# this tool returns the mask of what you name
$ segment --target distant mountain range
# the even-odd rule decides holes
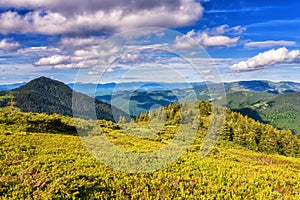
[[[268,81],[240,81],[242,82],[225,83],[224,86],[226,93],[226,97],[227,107],[235,111],[264,123],[272,125],[280,129],[288,129],[292,130],[294,134],[300,132],[300,103],[300,83],[288,82],[280,82],[276,83]],[[164,106],[181,100],[188,101],[193,101],[192,94],[196,94],[198,100],[213,101],[217,99],[211,99],[210,92],[206,84],[194,84],[193,85],[185,88],[177,88],[172,90],[148,91],[123,91],[115,92],[112,97],[110,94],[97,96],[97,99],[114,105],[119,108],[134,116],[156,108],[160,106]]]
[[[17,107],[26,112],[30,111],[35,112],[56,113],[64,115],[72,116],[72,101],[73,87],[77,92],[79,99],[93,101],[88,95],[92,96],[96,95],[95,105],[97,118],[115,121],[117,118],[112,116],[112,108],[117,117],[121,115],[134,116],[164,106],[180,101],[193,101],[192,94],[196,94],[198,100],[213,101],[210,95],[210,91],[205,83],[162,83],[142,82],[97,84],[89,84],[81,83],[65,85],[64,83],[43,77],[41,77],[12,90],[12,92]],[[300,83],[290,82],[281,82],[259,81],[256,80],[252,81],[242,81],[223,84],[226,92],[226,101],[229,108],[240,113],[265,123],[271,124],[280,129],[290,129],[295,133],[300,132],[300,95]],[[6,91],[10,88],[20,86],[16,84],[0,86],[6,92],[0,92],[0,106],[6,106],[10,100],[10,94]],[[82,111],[82,117],[85,117],[85,112],[89,112],[92,110]]]
[[[96,94],[96,98],[107,103],[113,103],[119,107],[123,107],[126,102],[130,101],[130,107],[125,109],[129,110],[132,115],[136,115],[147,111],[154,105],[159,105],[164,106],[178,101],[179,100],[190,101],[194,100],[191,95],[196,94],[198,100],[212,101],[210,93],[209,89],[205,83],[193,83],[186,87],[175,87],[180,85],[179,84],[169,83],[169,88],[158,90],[154,89],[153,87],[147,90],[142,87],[139,89],[134,89],[128,84],[124,83],[120,89],[108,88],[99,93],[100,89],[97,89]],[[266,94],[258,94],[252,97],[252,101],[262,98],[269,98],[276,94],[281,94],[300,91],[300,83],[288,82],[278,82],[278,83],[267,81],[239,81],[241,82],[224,83],[224,87],[226,94],[230,96],[231,93],[243,91],[264,93]],[[228,102],[228,106],[232,108],[232,105],[237,104],[240,99],[238,98],[233,101],[232,98]],[[252,103],[243,100],[244,104]],[[105,88],[105,85],[100,85],[100,88]],[[212,84],[209,88],[213,88],[213,83],[209,83]],[[143,84],[147,86],[151,84],[145,83]],[[111,101],[113,97],[113,102]],[[94,94],[95,96],[95,89]]]
[[[113,83],[99,84],[81,83],[73,84],[75,83],[67,84],[72,88],[76,87],[76,91],[84,93],[88,95],[94,95],[98,96],[115,94],[125,92],[146,92],[161,91],[179,89],[187,89],[193,87],[194,90],[201,91],[207,89],[206,84],[214,84],[212,83],[199,82],[185,83],[169,83],[137,82],[130,82],[128,83]],[[292,82],[276,82],[266,81],[254,80],[252,81],[241,81],[228,83],[224,83],[224,87],[227,93],[238,91],[242,91],[265,92],[272,93],[276,94],[294,92],[300,91],[300,83]]]
[[[25,82],[13,84],[0,85],[0,91],[9,91],[17,88],[21,86],[27,84]]]
[[[69,87],[78,91],[92,96],[96,94],[96,96],[103,95],[108,95],[122,93],[130,91],[131,92],[146,92],[161,91],[170,90],[189,87],[195,85],[203,85],[207,84],[204,82],[182,83],[167,83],[159,82],[161,83],[151,82],[134,82],[116,83],[112,82],[112,83],[99,84],[85,83],[75,83],[77,84],[72,83],[68,84]]]
[[[192,86],[196,89],[203,91],[203,89],[206,89],[206,84],[208,83],[203,82],[181,83],[169,83],[139,82],[117,83],[112,82],[112,83],[99,84],[85,83],[72,83],[66,84],[73,90],[75,86],[77,91],[89,95],[94,95],[98,96],[127,91],[144,92],[160,91],[167,90],[182,89],[187,88]],[[300,83],[286,81],[284,82],[275,82],[267,81],[254,80],[250,81],[242,81],[227,83],[223,83],[227,93],[231,92],[240,91],[266,92],[271,93],[277,94],[293,92],[300,92]],[[26,84],[25,81],[24,83],[8,84],[4,85],[0,85],[0,91],[9,91],[17,88],[21,86]],[[212,84],[211,82],[207,84]]]
[[[262,92],[264,92],[276,94],[288,93],[292,92],[296,92],[300,91],[300,83],[286,81],[284,82],[280,82],[262,81],[255,80],[251,81],[242,81],[229,83],[225,83],[226,92],[229,93],[229,92],[242,91]]]

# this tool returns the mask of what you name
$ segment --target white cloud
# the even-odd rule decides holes
[[[85,60],[78,62],[72,62],[64,64],[63,63],[63,62],[56,64],[55,64],[53,68],[58,69],[75,69],[90,68],[91,66],[95,66],[99,64],[99,60],[94,59],[94,60],[92,59],[90,60]]]
[[[194,47],[198,45],[199,45],[200,41],[197,40],[196,33],[194,30],[189,31],[186,35],[181,36],[177,36],[175,42],[174,47],[180,49],[185,49]]]
[[[41,59],[34,63],[34,65],[38,66],[51,65],[56,65],[64,63],[68,63],[70,62],[70,58],[69,56],[57,55],[53,55],[53,56],[41,58]]]
[[[242,34],[245,30],[246,32],[246,28],[241,26],[237,26],[231,27],[229,25],[225,24],[211,29],[206,30],[206,32],[210,35],[222,35],[226,33],[230,33],[234,35],[238,35]]]
[[[229,33],[230,32],[235,35],[238,35],[242,33],[242,32],[246,30],[240,26],[233,27],[231,28],[227,25],[223,25],[212,29],[207,29],[209,30],[195,32],[194,30],[189,31],[186,35],[176,37],[174,47],[180,49],[185,49],[194,47],[198,45],[200,45],[206,47],[229,47],[236,46],[238,41],[239,41],[240,37],[232,37],[224,35],[225,33]]]
[[[235,71],[251,71],[260,69],[264,68],[268,66],[272,66],[277,64],[288,63],[292,63],[299,62],[300,60],[300,52],[299,50],[295,50],[289,51],[284,47],[277,49],[273,49],[259,54],[245,61],[240,62],[231,66],[231,69]]]
[[[296,42],[294,41],[289,41],[281,40],[277,41],[271,40],[267,40],[269,41],[252,42],[249,42],[244,45],[246,47],[262,47],[262,48],[266,47],[283,46],[291,46],[296,45]]]
[[[140,55],[137,53],[125,53],[127,54],[123,54],[120,58],[121,62],[127,63],[127,62],[129,63],[138,61],[140,59]]]
[[[83,1],[79,0],[65,1],[56,0],[34,1],[25,0],[21,1],[15,0],[2,0],[0,8],[24,8],[34,10],[22,15],[15,11],[9,11],[5,12],[0,15],[0,33],[4,34],[13,33],[28,33],[51,34],[78,33],[83,34],[87,32],[112,31],[116,30],[121,31],[132,28],[143,27],[175,27],[187,25],[197,20],[203,14],[203,9],[200,3],[193,0],[167,0],[153,1],[143,0],[137,1],[109,0],[99,0]]]
[[[0,50],[8,51],[12,51],[18,49],[20,46],[21,45],[17,42],[10,42],[5,39],[2,39],[0,42]]]
[[[111,44],[108,42],[103,45],[98,45],[88,46],[88,48],[80,48],[76,49],[69,55],[54,55],[41,58],[33,64],[36,66],[47,66],[51,65],[53,68],[62,69],[81,68],[85,68],[111,63],[113,60],[120,52],[121,47],[117,44]],[[78,45],[90,43],[89,40],[80,39],[77,43]],[[65,43],[73,41],[76,43],[77,40],[68,40]]]
[[[36,47],[32,46],[34,47],[23,48],[18,50],[17,53],[22,55],[26,55],[30,56],[35,55],[44,55],[42,56],[50,55],[52,54],[61,52],[62,51],[58,48],[49,46],[38,46]]]
[[[41,58],[33,64],[36,66],[47,66],[51,65],[54,68],[60,69],[81,68],[91,68],[97,66],[106,66],[112,63],[123,64],[123,66],[128,65],[128,68],[131,64],[144,63],[156,63],[163,62],[165,59],[158,56],[154,56],[156,52],[152,51],[150,47],[156,46],[154,45],[149,45],[149,50],[144,52],[141,48],[139,51],[131,51],[138,47],[134,46],[122,46],[122,47],[117,44],[114,45],[105,43],[107,44],[103,45],[93,46],[89,48],[75,50],[70,56],[62,55],[55,55]]]
[[[73,49],[93,46],[94,45],[98,45],[103,42],[105,38],[101,37],[84,37],[86,38],[77,37],[73,38],[69,37],[65,37],[60,40],[57,45],[62,48],[71,49]]]
[[[206,47],[212,47],[216,46],[223,47],[228,47],[235,46],[237,43],[239,39],[239,37],[229,38],[231,37],[225,36],[210,36],[206,33],[203,33],[200,38],[201,43]]]

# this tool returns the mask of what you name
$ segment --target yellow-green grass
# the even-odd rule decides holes
[[[183,155],[175,162],[163,169],[151,173],[131,174],[112,169],[102,164],[87,151],[80,137],[74,136],[46,133],[6,132],[2,131],[0,135],[0,199],[300,199],[300,159],[254,152],[245,149],[230,143],[219,144],[206,158],[200,158],[198,150],[199,144],[194,144],[190,150]],[[123,148],[130,149],[135,147],[139,149],[148,148],[144,139],[128,141],[129,137],[120,131],[115,131],[107,134],[111,141]],[[156,141],[148,141],[158,149],[162,144]],[[131,146],[127,146],[129,141]]]

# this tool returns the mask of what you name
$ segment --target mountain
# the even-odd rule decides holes
[[[199,82],[200,83],[183,84],[173,83],[169,83],[162,88],[162,85],[150,83],[140,83],[134,87],[134,83],[121,83],[120,86],[117,84],[113,86],[110,84],[110,88],[105,85],[98,85],[96,92],[96,98],[102,101],[113,104],[134,116],[148,111],[159,106],[163,106],[180,101],[194,101],[193,95],[196,94],[198,100],[211,101],[217,100],[215,99],[211,99],[209,88],[214,88],[214,83],[208,83],[210,87],[206,84]],[[276,94],[281,94],[300,91],[300,83],[288,82],[277,82],[253,80],[254,81],[243,81],[228,83],[224,83],[224,88],[227,95],[227,104],[229,108],[236,109],[242,108],[262,100],[271,98]],[[112,98],[114,102],[111,102]]]
[[[117,83],[114,82],[110,83],[99,84],[87,83],[71,83],[67,84],[72,90],[76,85],[76,91],[89,95],[94,95],[98,96],[112,94],[113,92],[136,91],[147,92],[156,91],[160,91],[178,89],[185,89],[191,86],[195,89],[201,90],[206,87],[205,84],[214,84],[212,83],[201,82],[183,83],[169,83],[139,82],[135,82]],[[287,81],[279,82],[275,82],[259,80],[253,80],[249,81],[240,81],[227,83],[223,83],[227,93],[239,91],[265,92],[279,94],[283,93],[296,92],[300,92],[300,83],[293,82]],[[0,91],[8,91],[19,87],[27,83],[17,83],[15,84],[0,85]]]
[[[115,95],[109,95],[97,96],[96,98],[100,100],[105,102],[110,103],[115,106],[128,113],[132,116],[136,116],[139,114],[155,109],[159,107],[165,106],[175,102],[178,102],[178,96],[174,95],[173,91],[168,91],[164,90],[166,91],[160,91],[144,92],[146,91],[140,92],[120,92]]]
[[[247,106],[247,104],[233,108],[233,110],[239,112],[244,115],[246,115],[252,118],[260,121],[264,123],[271,124],[276,127],[280,129],[288,129],[292,130],[294,134],[299,133],[300,131],[300,104],[297,102],[300,102],[300,92],[293,92],[291,93],[281,94],[272,96],[272,97],[251,102]],[[239,100],[236,98],[231,99],[236,102]]]
[[[96,127],[93,120],[89,120],[79,119],[79,124],[74,122],[72,118],[55,114],[51,115],[28,112],[21,112],[15,109],[11,109],[7,108],[0,110],[0,134],[10,135],[16,132],[53,133],[71,135],[76,135],[76,126],[80,126],[85,135],[93,136],[96,139],[102,139],[102,132],[112,139],[116,142],[116,137],[120,139],[117,144],[122,144],[136,142],[141,145],[138,145],[136,151],[143,152],[140,148],[147,143],[162,143],[159,145],[165,145],[169,142],[178,145],[188,144],[192,146],[201,144],[206,139],[207,145],[211,145],[211,139],[217,139],[215,136],[218,136],[218,140],[218,144],[228,146],[232,145],[242,147],[252,151],[269,153],[295,157],[300,157],[300,135],[293,135],[291,131],[285,130],[279,130],[270,125],[264,124],[226,108],[202,101],[198,101],[191,103],[176,103],[139,115],[128,122],[119,120],[119,123],[108,122],[104,120],[98,120]],[[207,146],[202,149],[203,153],[211,147]],[[194,140],[194,143],[189,144],[189,139]],[[98,124],[104,129],[97,129]],[[199,145],[195,151],[201,150]],[[191,132],[196,135],[190,137]],[[177,134],[183,134],[180,138]],[[127,145],[128,149],[133,146]],[[217,126],[212,127],[212,123]],[[95,142],[94,139],[89,142]],[[154,146],[146,146],[148,148]],[[177,137],[174,141],[174,136]]]
[[[8,84],[4,85],[0,85],[0,91],[9,91],[19,87],[26,84],[25,82],[21,82],[23,83]]]
[[[103,119],[112,119],[110,109],[108,104],[113,104],[113,109],[124,114],[127,113],[132,116],[136,116],[154,109],[180,101],[188,102],[195,100],[192,94],[196,94],[198,100],[211,101],[210,93],[206,84],[201,82],[188,84],[184,83],[162,83],[140,82],[121,83],[91,84],[80,83],[76,84],[69,84],[70,88],[65,84],[43,77],[33,81],[14,90],[15,101],[17,102],[17,107],[24,111],[30,111],[52,113],[57,113],[72,116],[72,88],[91,96],[96,95],[96,103],[97,117]],[[298,102],[298,95],[300,91],[300,83],[290,82],[277,82],[253,80],[254,81],[242,81],[223,84],[226,92],[226,101],[229,108],[255,119],[265,123],[269,123],[280,129],[291,129],[295,134],[300,131],[298,120],[298,105],[294,102]],[[11,96],[6,92],[0,92],[0,106],[6,106]],[[87,111],[83,111],[79,116],[84,117]],[[42,83],[43,87],[39,86],[38,80]],[[52,85],[52,87],[47,88],[46,85]],[[86,100],[91,101],[86,95]],[[56,88],[61,88],[57,92]],[[121,108],[121,111],[115,108]],[[82,95],[81,93],[74,93]],[[90,113],[91,107],[88,111]]]
[[[99,100],[96,100],[82,93],[76,92],[66,85],[61,82],[44,77],[41,77],[31,81],[24,85],[18,88],[13,90],[8,94],[2,96],[2,101],[0,104],[2,106],[6,106],[11,100],[11,96],[14,96],[13,101],[16,102],[16,107],[20,108],[21,111],[28,112],[48,113],[49,114],[55,113],[67,116],[73,116],[75,113],[76,117],[89,118],[88,115],[95,113],[98,119],[103,119],[117,121],[120,115],[126,116],[126,114],[118,109],[110,105]],[[78,109],[73,105],[77,104]],[[75,99],[73,97],[77,100],[73,102],[71,101]],[[73,112],[75,109],[76,113]],[[115,119],[113,116],[114,113]],[[93,104],[95,105],[93,108]]]
[[[300,100],[300,92],[296,92],[300,90],[300,84],[292,82],[280,82],[276,83],[268,81],[240,81],[242,82],[225,83],[224,86],[226,93],[226,97],[227,107],[235,111],[252,118],[258,120],[263,123],[270,124],[280,129],[292,130],[294,134],[300,132],[300,109],[300,105],[296,103]],[[137,91],[129,93],[130,92],[117,92],[113,95],[100,95],[95,98],[105,102],[110,103],[127,112],[134,116],[147,112],[158,107],[165,106],[176,102],[183,101],[189,102],[193,100],[192,96],[193,92],[197,95],[197,99],[206,101],[215,100],[210,98],[210,93],[207,86],[202,84],[195,84],[189,87],[170,90],[166,90],[145,92]]]
[[[246,91],[261,92],[265,92],[269,93],[278,94],[294,92],[300,91],[300,83],[284,81],[282,82],[277,82],[265,81],[257,80],[254,80],[250,81],[241,81],[229,83],[225,83],[226,92],[228,93],[238,91]]]
[[[79,137],[76,133],[76,127],[72,118],[63,116],[21,112],[16,109],[7,108],[0,110],[0,148],[1,156],[0,167],[2,171],[1,180],[1,192],[0,199],[22,199],[26,198],[47,199],[107,199],[117,197],[121,199],[136,199],[134,197],[162,199],[231,199],[237,197],[244,199],[293,199],[300,194],[299,174],[300,156],[300,137],[293,135],[290,131],[278,130],[270,125],[266,125],[225,108],[219,107],[207,102],[198,102],[198,104],[192,104],[176,103],[139,116],[128,123],[124,122],[117,124],[103,120],[96,122],[102,129],[92,128],[95,124],[90,120],[79,120],[81,127],[88,137]],[[17,95],[25,91],[37,93],[37,99],[44,94],[65,102],[67,97],[63,91],[72,91],[59,82],[47,79],[42,77],[31,84],[6,94],[2,99],[9,99],[11,95]],[[248,103],[256,103],[268,101],[268,93],[261,96],[247,92],[239,92],[231,97],[235,99],[239,98]],[[298,96],[290,92],[290,96],[276,95],[270,97],[274,102],[269,106],[291,103]],[[211,125],[224,118],[219,115],[223,110],[226,115],[226,119],[220,128]],[[215,145],[210,141],[219,137]],[[83,98],[91,98],[78,93]],[[207,152],[207,148],[212,151]]]
[[[76,86],[76,91],[83,93],[87,95],[92,96],[96,93],[109,92],[110,94],[112,90],[113,91],[116,85],[116,83],[99,84],[85,83],[71,83],[67,85],[72,89],[75,89]]]
[[[75,83],[77,84],[72,83],[68,84],[69,87],[74,89],[76,86],[76,91],[78,91],[92,96],[96,94],[96,96],[109,95],[122,93],[127,92],[147,92],[160,91],[171,90],[181,88],[185,88],[194,85],[202,85],[206,84],[203,82],[181,83],[173,82],[175,83],[153,82],[131,82],[117,83],[113,82],[111,83],[98,84],[88,83]]]
[[[239,91],[237,92],[233,92],[226,94],[226,98],[227,106],[231,109],[237,109],[246,107],[272,98],[276,96],[275,94],[264,92],[257,92],[243,91]]]

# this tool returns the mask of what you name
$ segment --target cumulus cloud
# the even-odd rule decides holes
[[[157,50],[153,50],[153,45],[146,46],[144,51],[142,48],[135,52],[134,50],[137,46],[121,46],[118,44],[113,45],[107,43],[104,45],[93,46],[85,49],[80,49],[76,50],[70,55],[56,55],[45,57],[40,58],[38,61],[34,62],[34,66],[51,66],[57,69],[83,68],[92,68],[96,66],[105,66],[111,64],[112,62],[118,65],[128,65],[129,68],[132,64],[143,63],[163,63],[166,58],[160,57],[164,52]]]
[[[251,58],[246,61],[243,61],[237,64],[231,65],[231,69],[235,71],[251,71],[260,69],[264,68],[268,66],[272,66],[278,64],[299,62],[300,60],[300,52],[299,50],[295,50],[289,51],[284,47],[277,49],[273,49],[259,54]]]
[[[246,28],[241,26],[237,26],[231,27],[229,25],[225,24],[211,29],[209,29],[205,31],[211,35],[222,35],[226,33],[230,33],[232,35],[239,35],[246,31]]]
[[[120,0],[91,0],[87,1],[77,0],[68,0],[64,1],[58,0],[45,0],[41,1],[37,0],[21,0],[23,1],[15,0],[2,0],[0,5],[5,8],[11,8],[9,7],[24,9],[22,8],[37,9],[46,9],[61,13],[67,16],[77,15],[75,13],[81,13],[79,14],[90,12],[94,12],[100,10],[104,10],[109,11],[113,10],[117,7],[123,8],[128,12],[139,10],[144,10],[151,9],[164,6],[168,6],[171,9],[177,8],[182,5],[182,0],[155,0],[151,1],[145,0],[141,0],[137,1],[133,0],[124,1]]]
[[[281,40],[277,41],[271,40],[267,40],[269,41],[252,42],[249,42],[244,45],[244,46],[249,48],[250,47],[261,47],[265,48],[266,47],[283,46],[291,46],[296,45],[296,42],[294,41],[289,41]]]
[[[38,66],[49,65],[55,65],[62,64],[62,63],[66,64],[70,62],[70,58],[69,56],[57,55],[53,55],[53,56],[41,58],[41,59],[34,63],[34,65]]]
[[[96,45],[98,45],[102,42],[103,42],[105,38],[99,37],[87,37],[83,38],[77,37],[65,37],[60,40],[57,45],[62,48],[72,49],[76,49],[81,48],[88,47]]]
[[[0,8],[15,8],[33,10],[22,15],[16,11],[9,11],[5,12],[0,15],[0,33],[4,34],[13,33],[28,33],[51,34],[77,33],[88,32],[111,31],[120,31],[132,28],[143,27],[175,27],[187,25],[199,19],[203,12],[203,8],[200,3],[193,0],[157,0],[153,1],[143,0],[138,1],[132,0],[128,1],[118,0],[92,0],[88,1],[74,0],[65,1],[55,0],[36,1],[28,0],[19,1],[17,0],[3,0],[0,4]]]
[[[118,44],[106,42],[105,45],[99,45],[101,44],[95,45],[99,42],[92,38],[88,39],[79,38],[79,40],[70,38],[66,40],[62,40],[62,43],[66,45],[72,43],[76,48],[68,54],[58,54],[50,56],[42,57],[37,61],[33,63],[36,66],[51,66],[54,68],[60,69],[81,68],[85,68],[92,67],[98,65],[104,65],[112,62],[117,55],[116,54],[120,52],[120,49],[124,48]]]
[[[34,47],[30,47],[19,49],[18,49],[17,53],[23,55],[30,56],[34,55],[39,56],[44,55],[42,56],[52,55],[56,53],[60,53],[61,51],[62,50],[56,47],[46,46],[36,46],[38,47],[32,46]]]
[[[203,46],[208,47],[212,47],[216,46],[223,47],[228,47],[235,46],[237,43],[239,39],[239,37],[237,37],[231,38],[227,36],[210,36],[208,35],[209,34],[203,33],[200,38],[200,44],[201,42]]]
[[[4,39],[3,38],[0,42],[0,50],[8,51],[12,51],[18,49],[20,46],[21,45],[17,42],[9,42],[8,40]]]
[[[104,37],[92,37],[84,38],[78,37],[72,38],[68,37],[64,37],[56,44],[62,51],[60,55],[56,55],[52,54],[41,58],[34,63],[35,66],[50,66],[61,69],[64,68],[90,68],[107,65],[113,62],[125,65],[125,64],[130,66],[142,63],[150,63],[163,64],[170,63],[170,56],[163,49],[175,50],[173,44],[164,43],[152,44],[148,44],[147,39],[152,35],[158,37],[159,41],[163,37],[167,37],[164,33],[157,30],[147,29],[146,30],[142,29],[141,33],[137,31],[125,35],[125,39],[121,36],[118,40],[111,40]],[[238,37],[231,38],[223,35],[217,35],[217,33],[227,33],[233,29],[227,26],[211,29],[211,35],[208,35],[208,31],[204,33],[200,32],[197,33],[193,30],[183,36],[175,38],[167,38],[177,42],[176,47],[179,48],[189,48],[190,46],[197,45],[199,42],[207,47],[214,46],[226,46],[234,45],[238,42]],[[179,41],[183,39],[183,43]],[[143,45],[145,41],[147,44]]]
[[[238,35],[242,33],[242,32],[246,30],[242,27],[240,26],[233,27],[231,28],[227,25],[224,25],[217,27],[203,31],[200,31],[196,32],[193,30],[189,31],[186,35],[176,37],[174,47],[179,49],[183,49],[195,47],[195,46],[200,45],[206,47],[229,47],[236,46],[240,38]],[[238,37],[231,37],[223,34],[228,34],[229,32],[231,35],[235,35]]]

